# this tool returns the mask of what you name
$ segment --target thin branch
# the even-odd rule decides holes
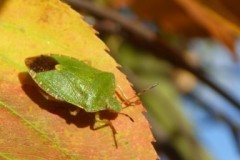
[[[86,0],[63,0],[67,3],[73,7],[73,9],[77,10],[78,11],[84,10],[96,16],[97,17],[111,20],[119,24],[120,24],[123,29],[129,31],[127,32],[133,33],[137,35],[139,35],[139,37],[143,37],[149,41],[150,41],[156,38],[156,37],[155,33],[152,32],[142,25],[141,24],[140,22],[136,21],[132,21],[121,15],[117,12],[104,8],[97,7],[97,6],[90,2]]]
[[[128,38],[140,47],[146,49],[152,53],[152,54],[158,58],[165,59],[173,65],[184,69],[190,72],[194,75],[200,80],[206,84],[218,93],[227,100],[234,106],[240,110],[240,103],[232,97],[221,88],[209,79],[206,73],[200,68],[194,67],[190,64],[182,57],[180,52],[174,49],[168,44],[160,37],[156,34],[150,30],[144,27],[140,22],[131,20],[125,17],[120,15],[119,13],[109,9],[105,8],[101,8],[96,6],[92,3],[88,1],[84,0],[65,0],[65,2],[71,5],[75,10],[80,11],[84,10],[90,13],[99,18],[108,19],[120,25],[123,31],[128,33]]]

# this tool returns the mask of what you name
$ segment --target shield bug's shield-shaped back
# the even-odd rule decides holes
[[[85,110],[87,112],[97,112],[103,110],[111,110],[115,112],[120,112],[122,107],[120,102],[116,99],[114,95],[115,91],[115,78],[113,74],[108,72],[101,71],[90,66],[81,61],[67,56],[51,54],[52,55],[43,55],[35,57],[28,58],[24,61],[29,69],[29,73],[34,80],[42,90],[43,90],[48,94],[59,100],[65,101]]]

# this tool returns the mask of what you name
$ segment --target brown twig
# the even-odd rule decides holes
[[[227,100],[234,106],[240,110],[240,103],[239,103],[227,93],[212,81],[208,79],[206,73],[200,68],[196,68],[191,65],[182,57],[180,52],[174,49],[155,33],[141,25],[141,23],[137,21],[133,21],[125,17],[120,15],[119,13],[109,9],[105,8],[101,8],[96,6],[92,3],[88,1],[84,0],[65,0],[65,2],[71,5],[75,10],[80,11],[84,10],[99,18],[108,19],[120,25],[123,31],[128,33],[128,38],[138,45],[140,47],[146,49],[159,58],[165,59],[173,65],[184,69],[190,72],[194,75],[200,80],[206,84],[218,93]]]

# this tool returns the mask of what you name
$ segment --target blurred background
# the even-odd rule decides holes
[[[201,0],[83,0],[63,0],[84,16],[84,19],[90,24],[99,32],[99,36],[107,45],[110,49],[110,53],[114,58],[122,67],[120,68],[127,76],[129,80],[134,86],[135,90],[139,92],[158,82],[160,85],[140,96],[148,112],[145,115],[149,121],[152,127],[152,131],[156,140],[153,144],[161,160],[240,160],[240,134],[239,130],[240,124],[240,43],[239,37],[240,33],[240,1],[234,0],[209,0],[207,1]]]

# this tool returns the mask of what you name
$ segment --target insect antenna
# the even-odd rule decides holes
[[[130,98],[126,99],[126,97],[122,103],[128,105],[126,106],[122,109],[129,107],[129,106],[133,106],[138,104],[142,104],[141,103],[139,99],[135,101],[131,102],[132,99],[137,98],[137,97],[142,95],[148,91],[153,89],[159,85],[159,82],[155,83],[157,84],[152,85],[149,87],[139,92],[135,95]]]
[[[150,90],[151,90],[156,87],[161,83],[159,82],[155,83],[157,84],[152,85],[149,87],[143,90],[138,93],[137,92],[137,96],[139,96]]]

